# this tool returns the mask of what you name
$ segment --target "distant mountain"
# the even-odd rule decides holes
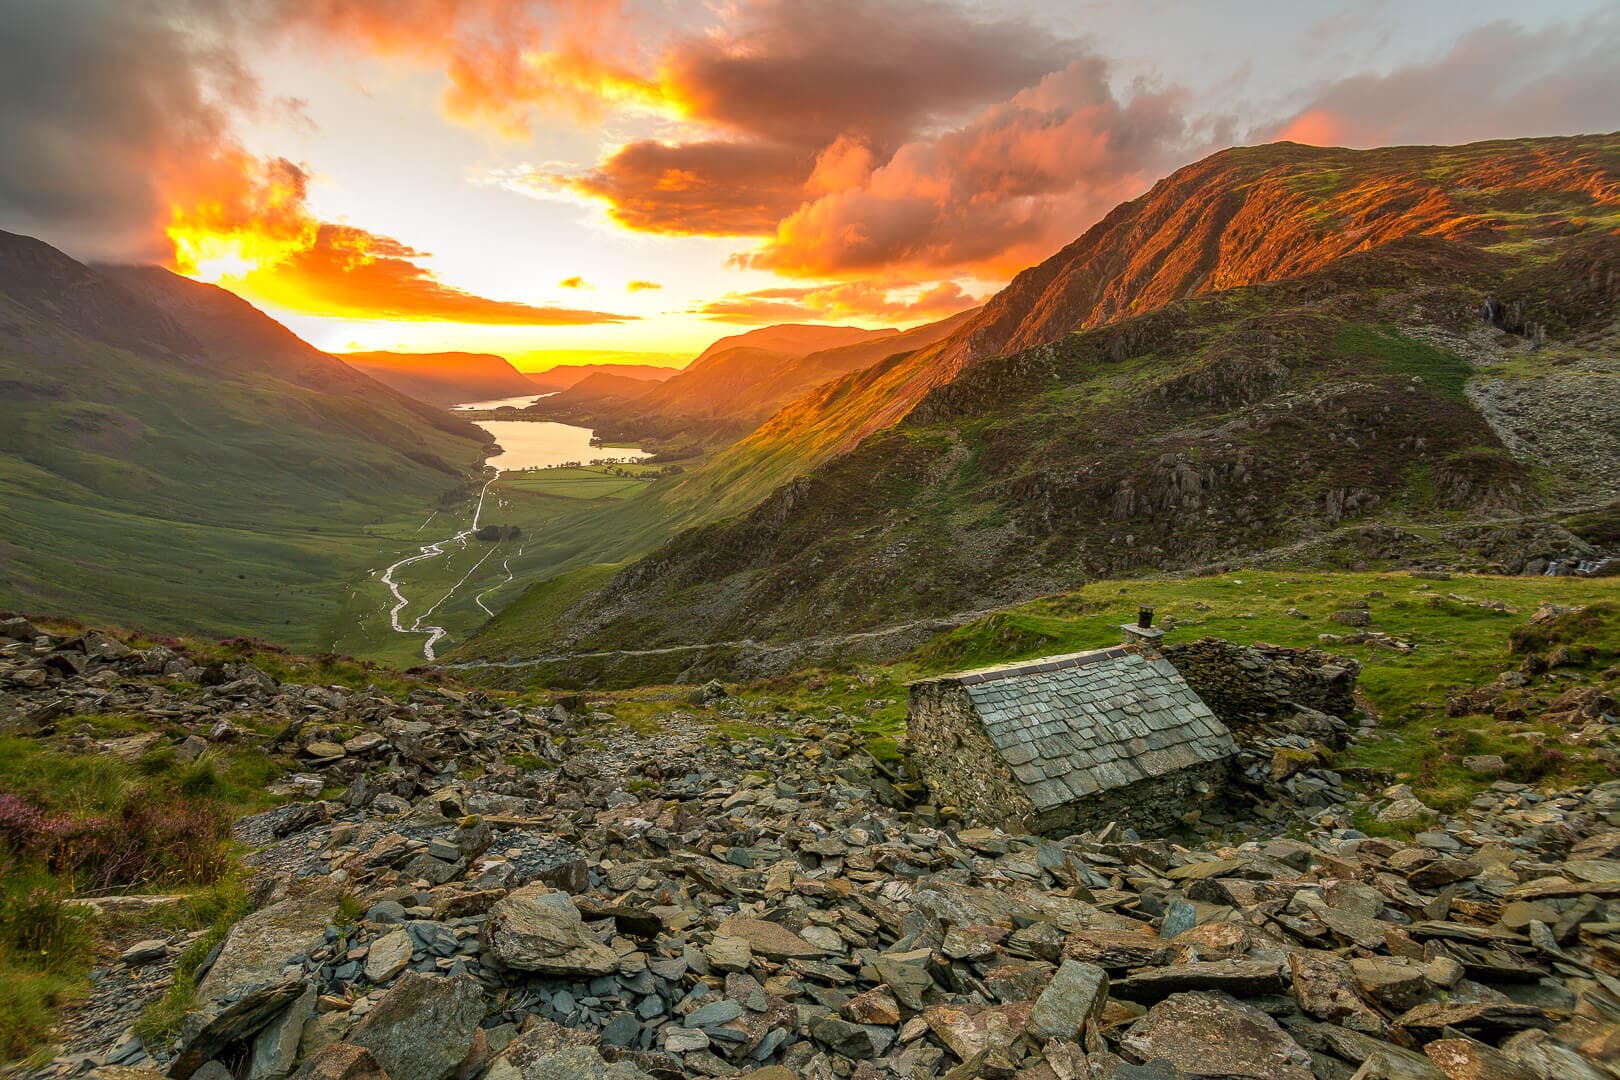
[[[896,335],[901,332],[893,328],[871,329],[849,326],[786,323],[767,326],[718,339],[694,360],[687,370],[716,354],[733,349],[746,347],[761,350],[799,355]]]
[[[530,382],[539,388],[541,392],[555,392],[568,389],[584,379],[597,374],[611,375],[639,381],[658,382],[678,374],[682,369],[676,367],[646,364],[620,363],[588,363],[576,365],[561,365],[540,371],[525,373]]]
[[[637,399],[648,392],[650,386],[660,385],[654,380],[642,379],[614,373],[598,372],[589,375],[547,401],[566,398],[571,407],[593,410],[612,408]]]
[[[827,381],[940,340],[965,322],[973,312],[964,313],[907,331],[788,324],[768,327],[719,339],[676,375],[634,397],[588,392],[585,383],[536,404],[536,414],[591,426],[605,437],[619,440],[700,443],[726,442],[747,433],[782,407]]]
[[[368,530],[374,523],[431,505],[474,475],[487,439],[476,427],[385,386],[304,342],[234,294],[153,268],[89,268],[36,239],[0,232],[0,505],[6,507],[0,541],[0,605],[131,622],[149,628],[256,634],[295,645],[320,646],[343,584],[359,579],[389,545]]]
[[[1567,508],[1603,506],[1620,494],[1620,135],[1356,151],[1277,145],[1224,152],[1180,171],[1115,211],[1056,257],[1020,275],[980,311],[939,342],[820,386],[686,480],[685,499],[732,500],[737,516],[681,532],[532,635],[537,651],[594,653],[718,642],[715,662],[737,663],[736,641],[791,643],[811,635],[899,625],[1075,588],[1094,577],[1271,558],[1331,565],[1462,565],[1513,573],[1588,556],[1607,533],[1563,525]],[[700,652],[642,653],[640,677],[708,677]],[[488,638],[510,651],[514,628],[496,622]],[[649,655],[667,655],[678,670],[649,672]]]
[[[414,354],[382,351],[338,354],[339,359],[377,380],[419,400],[440,406],[513,397],[538,392],[533,382],[499,355],[458,352]]]

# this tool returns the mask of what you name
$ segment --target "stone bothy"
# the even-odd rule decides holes
[[[1125,645],[940,676],[911,684],[908,733],[916,763],[939,803],[954,805],[978,823],[1048,833],[1095,828],[1112,820],[1153,832],[1173,828],[1187,813],[1221,791],[1236,747],[1231,733],[1157,649],[1159,630],[1141,625],[1124,627]]]

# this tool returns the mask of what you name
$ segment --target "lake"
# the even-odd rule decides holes
[[[462,403],[452,406],[452,411],[476,411],[493,410],[505,407],[524,408],[552,394],[542,394],[528,395]]]
[[[476,420],[475,424],[490,434],[500,446],[501,452],[488,458],[486,463],[502,471],[510,471],[554,467],[570,462],[587,463],[594,459],[642,460],[651,457],[650,453],[636,448],[591,446],[592,429],[548,421]],[[534,395],[460,404],[453,408],[459,411],[496,409],[507,406],[522,408],[547,395]]]

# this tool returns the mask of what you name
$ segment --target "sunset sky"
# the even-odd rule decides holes
[[[1615,130],[1620,120],[1620,11],[1610,0],[1406,2],[1084,2],[1080,0],[645,0],[621,4],[580,0],[0,0],[0,228],[36,235],[86,260],[159,262],[236,290],[324,349],[495,350],[528,367],[599,354],[689,357],[724,332],[782,320],[909,326],[968,307],[1172,169],[1225,146],[1282,139],[1355,146]]]

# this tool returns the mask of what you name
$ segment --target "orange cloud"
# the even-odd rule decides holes
[[[192,169],[175,181],[167,233],[174,247],[173,266],[180,273],[224,284],[252,300],[293,311],[351,318],[457,322],[505,325],[569,325],[623,322],[633,317],[611,313],[535,305],[482,297],[440,282],[416,261],[427,256],[394,239],[347,225],[319,222],[309,213],[305,201],[307,174],[285,158],[262,163],[240,151],[216,156],[209,168]]]
[[[578,275],[574,275],[564,279],[559,283],[560,287],[571,289],[582,289],[588,287],[584,278]]]
[[[638,280],[629,281],[626,286],[627,291],[634,293],[643,291],[658,290],[663,288],[662,284],[648,280]]]
[[[371,54],[437,68],[448,78],[443,105],[452,119],[485,125],[514,137],[528,134],[536,112],[561,107],[579,118],[595,119],[606,106],[629,103],[665,106],[665,92],[656,79],[640,71],[646,65],[635,44],[642,39],[620,4],[603,0],[549,0],[541,5],[522,0],[273,0],[268,19],[278,28],[302,32],[334,47],[358,47]]]
[[[797,321],[840,321],[852,319],[879,319],[902,323],[933,321],[976,306],[983,301],[968,294],[956,282],[946,281],[925,288],[914,285],[883,285],[861,282],[806,288],[786,287],[735,293],[700,305],[692,311],[710,320],[742,324],[767,324]]]
[[[813,165],[813,155],[799,148],[751,142],[712,141],[669,144],[652,139],[627,143],[585,174],[570,176],[538,171],[525,172],[503,182],[512,189],[532,194],[570,192],[601,201],[612,219],[631,230],[672,235],[740,236],[766,235],[802,201],[801,183]]]
[[[879,270],[921,274],[972,270],[986,277],[1011,274],[1067,242],[1118,202],[1135,196],[1166,168],[1189,154],[1192,136],[1184,119],[1178,92],[1140,90],[1124,101],[1113,92],[1104,60],[1090,57],[1077,60],[957,128],[908,142],[876,168],[846,168],[840,163],[824,171],[853,181],[834,184],[781,220],[761,247],[736,259],[739,264],[799,277],[853,276]]]

